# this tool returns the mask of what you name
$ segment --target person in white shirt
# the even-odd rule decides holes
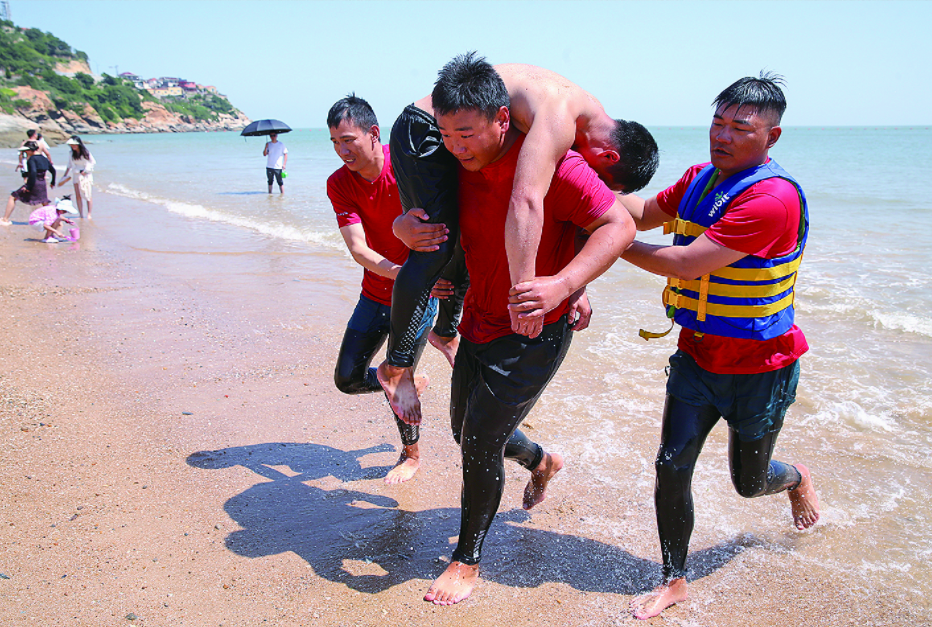
[[[87,204],[87,219],[92,220],[92,200],[93,170],[96,162],[80,138],[74,135],[65,143],[70,147],[69,162],[59,187],[63,186],[68,180],[70,175],[74,177],[73,181],[75,200],[80,218],[84,217],[82,198]]]
[[[43,155],[52,163],[49,145],[42,137],[41,133],[34,129],[29,129],[27,132],[27,139],[22,142],[20,147],[22,147],[29,141],[37,142],[38,147],[38,153]],[[26,163],[24,156],[25,152],[21,151],[19,157],[18,163],[14,171],[21,171],[24,178],[27,176]]]
[[[270,136],[270,141],[266,143],[263,153],[267,158],[267,167],[268,193],[272,194],[273,180],[277,180],[280,191],[283,195],[283,170],[287,167],[288,151],[284,144],[278,141],[278,134],[273,132]]]

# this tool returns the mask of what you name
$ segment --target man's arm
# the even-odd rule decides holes
[[[633,194],[628,194],[624,195],[618,194],[619,200],[632,217],[638,231],[646,231],[661,226],[666,222],[675,218],[662,210],[655,196],[646,200]]]
[[[356,262],[365,268],[381,276],[395,280],[401,266],[392,262],[371,249],[366,242],[365,232],[361,223],[348,225],[340,228],[340,232],[349,251]]]
[[[530,127],[520,151],[505,224],[505,245],[509,266],[510,277],[513,285],[532,279],[536,273],[536,258],[542,230],[544,210],[543,203],[559,160],[572,146],[575,140],[576,120],[562,105],[559,109],[538,111],[530,122]],[[512,315],[512,330],[534,338],[542,330],[543,318],[520,319]]]
[[[283,169],[286,169],[287,165],[288,157],[287,148],[283,156]],[[300,171],[299,174],[300,176]]]
[[[571,329],[575,331],[581,331],[588,328],[592,314],[592,309],[584,286],[571,295],[569,299],[570,309],[568,313],[568,320],[571,325]],[[582,250],[589,235],[586,231],[580,228],[577,232],[574,242],[574,253],[577,254]]]
[[[267,142],[264,147],[263,154],[263,156],[268,156],[268,148],[269,142]]]
[[[541,318],[578,290],[605,272],[632,242],[636,231],[632,218],[617,199],[615,203],[602,216],[585,227],[590,234],[582,248],[572,261],[555,276],[541,277],[515,285],[510,292],[509,309],[522,317],[529,315]]]
[[[620,257],[638,267],[658,275],[686,280],[692,280],[729,265],[747,256],[747,253],[734,250],[718,244],[703,233],[687,246],[666,246],[652,245],[634,241]]]
[[[420,208],[413,208],[395,218],[393,225],[393,234],[410,249],[421,252],[430,252],[438,250],[440,243],[447,241],[449,230],[444,223],[433,224],[425,221],[430,218],[425,210]]]

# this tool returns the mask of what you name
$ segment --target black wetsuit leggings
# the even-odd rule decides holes
[[[699,406],[690,405],[668,394],[665,403],[660,447],[656,461],[655,507],[663,559],[663,574],[666,581],[686,576],[686,560],[689,542],[694,524],[694,511],[691,490],[691,481],[696,461],[709,433],[721,416],[713,405]],[[798,486],[801,476],[793,466],[771,459],[775,443],[783,422],[782,413],[760,439],[744,442],[734,429],[729,427],[729,457],[732,482],[740,495],[747,498],[778,493]]]
[[[423,208],[429,215],[428,223],[445,223],[449,231],[448,238],[437,251],[427,253],[412,251],[396,278],[393,290],[391,324],[387,356],[388,364],[400,367],[413,366],[415,342],[420,321],[434,283],[441,277],[451,281],[455,287],[455,297],[441,301],[435,333],[449,338],[455,335],[468,280],[464,258],[459,243],[458,210],[458,162],[445,148],[434,117],[409,104],[393,125],[390,138],[391,160],[404,212],[415,207]]]
[[[535,340],[515,333],[484,344],[476,344],[462,338],[454,367],[451,396],[451,426],[454,437],[461,447],[463,471],[460,534],[452,559],[470,565],[479,563],[483,541],[499,506],[505,483],[504,458],[512,459],[529,470],[534,470],[543,458],[544,450],[516,428],[530,411],[560,366],[571,343],[572,332],[564,318],[546,326]]]
[[[334,378],[336,387],[342,392],[348,394],[359,394],[383,391],[376,375],[376,369],[370,367],[374,356],[384,343],[388,334],[390,311],[389,307],[362,296],[345,331],[335,369]],[[429,306],[419,321],[419,331],[414,344],[413,367],[417,365],[427,342],[429,323],[433,316],[433,312]],[[403,445],[409,446],[419,442],[419,426],[404,423],[398,416],[394,415]]]

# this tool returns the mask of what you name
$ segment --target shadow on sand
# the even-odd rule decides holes
[[[376,593],[413,579],[434,579],[447,565],[437,558],[449,555],[453,547],[446,540],[459,532],[459,508],[441,508],[418,511],[402,510],[395,499],[339,487],[327,489],[305,483],[334,478],[344,483],[384,477],[391,466],[362,468],[359,459],[369,454],[395,450],[387,444],[351,451],[310,443],[271,443],[192,453],[186,460],[191,467],[216,470],[240,465],[271,481],[259,483],[224,503],[226,513],[243,528],[228,535],[225,544],[232,552],[247,557],[262,557],[291,551],[300,556],[322,577],[361,592]],[[633,595],[654,587],[661,579],[659,564],[635,556],[615,546],[591,539],[521,526],[530,515],[518,509],[499,513],[487,537],[484,550],[483,579],[519,588],[536,587],[546,582],[562,582],[578,590]],[[690,580],[703,577],[723,566],[748,545],[745,539],[690,554]]]

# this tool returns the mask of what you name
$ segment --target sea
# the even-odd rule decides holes
[[[786,127],[771,156],[796,178],[808,195],[812,229],[797,285],[796,320],[811,345],[803,359],[797,402],[789,411],[775,457],[809,465],[823,504],[822,522],[807,537],[790,530],[788,507],[783,497],[746,501],[732,493],[727,475],[727,430],[720,424],[708,442],[694,478],[697,513],[694,549],[751,533],[780,557],[825,568],[865,590],[882,590],[923,605],[932,594],[932,276],[923,269],[932,262],[932,195],[925,187],[932,179],[932,127]],[[97,163],[94,186],[104,194],[145,203],[150,216],[142,218],[136,246],[145,246],[145,223],[179,224],[178,247],[235,254],[235,238],[216,239],[219,230],[264,243],[270,253],[304,255],[315,261],[306,267],[335,295],[334,320],[347,319],[358,294],[361,272],[347,253],[324,189],[327,177],[340,165],[325,129],[300,129],[281,136],[289,151],[285,196],[266,193],[264,138],[244,138],[235,133],[159,134],[85,137]],[[648,342],[638,337],[638,329],[665,330],[668,324],[659,301],[664,281],[619,261],[589,288],[594,312],[591,328],[577,335],[569,358],[531,418],[537,435],[556,443],[590,479],[593,490],[609,490],[621,480],[637,487],[638,500],[580,523],[580,531],[606,533],[625,541],[618,517],[652,503],[653,470],[668,358],[675,349],[675,334]],[[643,195],[651,195],[674,183],[692,164],[708,161],[708,140],[705,128],[651,128],[661,150],[661,167]],[[639,239],[662,244],[669,237],[649,232]],[[95,208],[95,224],[119,218]],[[52,150],[57,162],[65,160],[63,146]]]

